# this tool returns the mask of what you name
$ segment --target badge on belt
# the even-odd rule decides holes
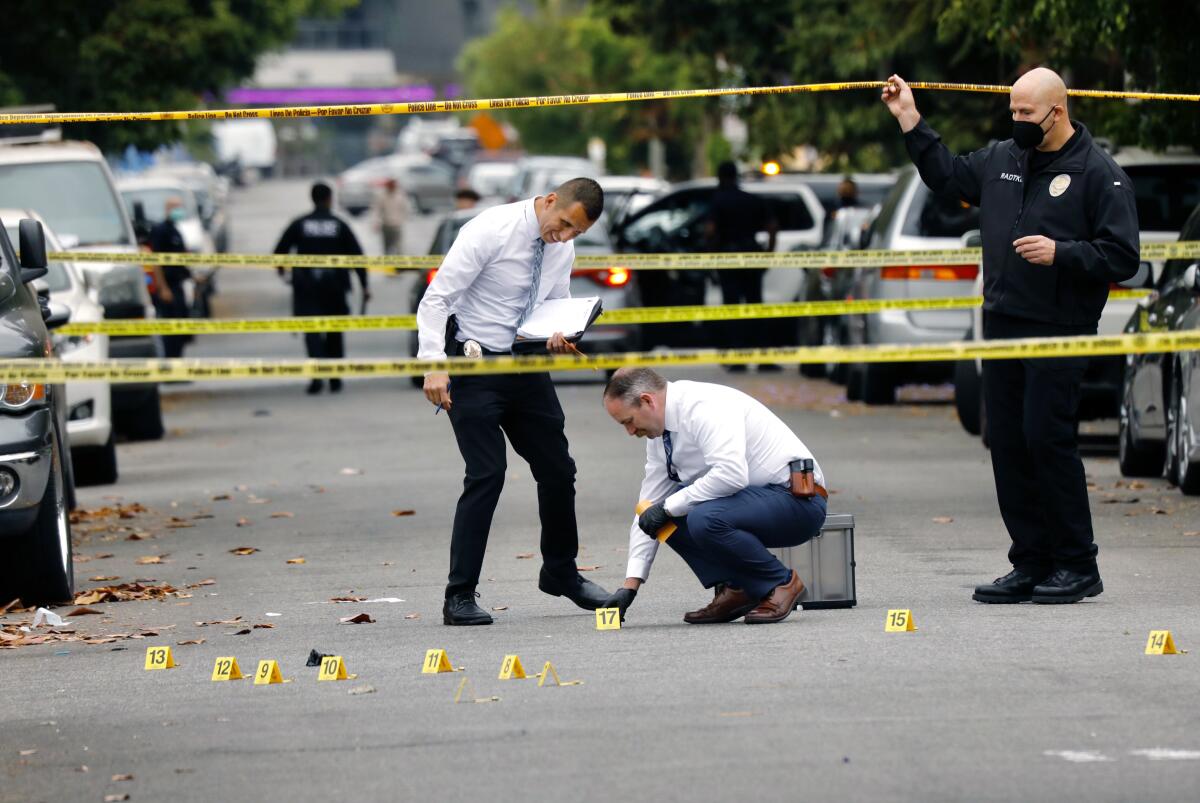
[[[463,342],[463,355],[468,358],[474,359],[478,359],[482,357],[483,353],[481,345],[476,341],[469,339]]]

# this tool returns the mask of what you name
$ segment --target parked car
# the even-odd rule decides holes
[[[118,475],[115,436],[112,420],[111,385],[104,380],[74,380],[65,384],[66,423],[75,482],[80,485],[109,484],[116,482]],[[50,301],[67,307],[72,323],[93,323],[103,319],[103,308],[89,296],[85,276],[75,263],[50,261],[42,281],[47,285]],[[95,363],[109,359],[109,336],[104,334],[64,335],[54,333],[52,337],[55,353],[65,362]],[[0,220],[4,221],[10,241],[19,241],[18,220],[29,219],[42,223],[45,241],[49,251],[58,253],[63,248],[54,234],[33,211],[26,210],[0,210]]]
[[[765,177],[764,181],[802,182],[813,190],[826,212],[826,237],[838,210],[842,207],[837,191],[839,186],[848,174],[841,173],[784,173],[774,177]],[[858,198],[857,206],[869,209],[882,203],[896,182],[897,174],[877,173],[855,173],[848,175],[857,186]]]
[[[69,602],[74,590],[69,511],[72,490],[64,389],[59,385],[24,382],[0,384],[0,546],[4,556],[0,564],[0,598],[20,597],[26,605]],[[0,357],[7,359],[47,359],[53,355],[48,329],[68,322],[69,310],[56,303],[42,304],[32,284],[46,274],[46,249],[39,223],[23,219],[19,225],[20,261],[4,226],[0,226]]]
[[[339,204],[352,214],[359,215],[369,209],[375,196],[389,179],[394,179],[409,196],[415,208],[423,214],[439,209],[447,209],[452,206],[455,187],[454,170],[445,163],[423,154],[393,154],[365,160],[341,173],[336,180],[336,197]]]
[[[651,177],[616,175],[604,175],[597,179],[604,192],[604,205],[609,227],[619,226],[622,220],[628,216],[639,211],[664,194],[670,189],[669,183],[664,180]]]
[[[570,283],[571,297],[601,297],[604,311],[638,305],[637,284],[632,271],[614,266],[606,268],[573,270]],[[608,353],[630,351],[639,349],[641,329],[636,325],[602,325],[602,318],[579,343],[579,349],[585,353]],[[481,206],[452,212],[444,218],[439,226],[430,249],[430,255],[445,255],[464,225],[484,210]],[[574,240],[576,255],[604,255],[612,253],[612,244],[602,220],[598,220],[589,230]],[[436,268],[425,272],[413,285],[410,310],[415,314],[428,286],[438,272]],[[409,353],[415,357],[418,352],[418,335],[414,330],[409,337]],[[411,383],[418,388],[423,385],[423,377],[414,376]]]
[[[153,318],[155,313],[147,288],[147,272],[139,265],[120,261],[120,254],[138,251],[134,231],[102,153],[91,143],[60,142],[0,147],[0,207],[33,209],[50,225],[66,250],[113,253],[113,263],[79,263],[87,278],[90,295],[103,306],[106,319]],[[164,435],[158,385],[154,383],[113,384],[114,421],[118,432],[132,439],[158,439]],[[117,358],[155,359],[159,354],[156,340],[151,336],[111,337],[110,356]]]
[[[868,249],[907,250],[952,249],[961,247],[961,236],[978,227],[979,210],[953,198],[930,192],[913,167],[902,171],[870,227],[866,245]],[[920,265],[841,269],[835,273],[835,297],[842,299],[897,299],[963,296],[972,294],[979,265]],[[843,316],[839,331],[845,345],[908,344],[930,344],[959,340],[970,325],[970,310],[909,311],[890,310],[875,314]],[[874,404],[893,404],[897,387],[914,381],[943,382],[952,379],[953,362],[919,362],[915,363],[858,363],[847,366],[847,398]]]
[[[184,182],[195,195],[200,211],[201,220],[212,241],[217,252],[228,252],[231,230],[227,207],[230,181],[225,177],[218,175],[212,166],[203,162],[170,162],[156,165],[147,172],[146,176],[174,178]]]
[[[1200,355],[1194,351],[1129,355],[1124,358],[1125,367],[1119,409],[1118,458],[1120,469],[1125,476],[1156,476],[1164,474],[1187,495],[1200,494]],[[1200,329],[1200,260],[1190,258],[1167,261],[1150,295],[1139,302],[1124,330],[1129,333],[1160,331],[1183,331]],[[1196,206],[1182,228],[1179,240],[1200,240],[1200,206]]]
[[[559,156],[526,156],[517,161],[517,171],[509,188],[508,201],[513,202],[527,199],[544,191],[547,186],[554,187],[550,174],[564,175],[568,178],[581,176],[596,177],[603,173],[594,163],[581,157]]]
[[[707,250],[706,227],[710,216],[711,200],[717,185],[716,179],[703,179],[674,185],[670,192],[622,221],[613,232],[617,251],[621,253],[703,252]],[[773,181],[743,183],[742,188],[765,199],[770,217],[777,223],[776,251],[814,250],[821,245],[824,211],[812,190],[801,182]],[[695,305],[720,302],[719,290],[709,291],[710,270],[654,270],[640,272],[639,288],[643,303],[649,306]],[[806,288],[804,271],[793,268],[767,269],[762,282],[765,303],[804,301]],[[668,324],[646,329],[646,343],[693,346],[708,345],[712,327],[696,324]],[[796,345],[800,334],[796,319],[771,319],[764,322],[770,342],[777,345]],[[764,231],[759,236],[760,245],[765,248],[769,240]]]
[[[502,202],[506,197],[517,171],[516,161],[476,161],[467,168],[463,182],[466,186],[479,194],[482,199],[496,199]]]
[[[117,186],[130,215],[135,218],[143,214],[146,224],[153,227],[166,218],[165,204],[169,198],[178,198],[183,204],[184,218],[176,223],[188,253],[215,254],[214,243],[204,225],[199,200],[188,184],[182,180],[166,176],[119,177]],[[211,317],[211,300],[215,292],[215,278],[219,267],[214,265],[200,265],[190,267],[191,278],[184,283],[187,304],[195,317],[204,318]]]

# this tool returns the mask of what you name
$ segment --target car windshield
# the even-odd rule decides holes
[[[60,236],[73,235],[81,246],[107,244],[132,245],[126,223],[108,179],[99,163],[83,161],[65,161],[0,165],[0,206],[32,209],[37,211]]]
[[[1123,169],[1133,182],[1140,230],[1176,232],[1180,231],[1192,210],[1200,203],[1200,164],[1157,164],[1153,165],[1131,165]]]
[[[902,233],[909,236],[936,238],[959,238],[968,231],[979,228],[979,209],[957,199],[931,193],[922,183],[916,189],[903,226]]]
[[[121,193],[130,215],[134,215],[134,207],[135,203],[141,203],[146,220],[156,222],[165,220],[166,216],[165,207],[166,201],[171,198],[177,198],[181,200],[189,218],[198,217],[194,201],[194,196],[189,192],[173,188],[148,188],[146,189],[122,189]]]
[[[43,278],[51,292],[57,292],[69,290],[71,286],[70,278],[64,265],[59,262],[48,262],[47,266],[48,272]],[[6,225],[5,227],[11,242],[15,244],[19,242],[19,225]],[[51,250],[49,242],[47,250]]]

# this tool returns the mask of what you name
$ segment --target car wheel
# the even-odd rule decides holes
[[[982,406],[981,379],[974,360],[963,360],[955,363],[954,386],[954,398],[956,411],[961,424],[966,432],[975,436],[982,435]]]
[[[103,485],[116,483],[118,476],[117,456],[114,436],[110,434],[108,442],[102,446],[77,447],[72,454],[78,483],[82,485]]]
[[[1190,462],[1190,452],[1192,447],[1193,433],[1188,414],[1187,400],[1182,391],[1181,371],[1177,368],[1173,373],[1171,385],[1171,398],[1168,410],[1167,445],[1168,478],[1186,495],[1200,495],[1200,465]]]
[[[896,383],[894,373],[891,366],[880,363],[868,363],[863,365],[860,373],[861,391],[861,400],[868,405],[889,405],[895,403]]]
[[[18,592],[22,602],[29,606],[72,602],[74,593],[74,584],[70,526],[62,454],[58,447],[56,438],[53,450],[51,471],[32,532],[15,542],[16,564],[24,568],[18,583]]]
[[[161,439],[165,432],[162,416],[159,388],[155,385],[151,393],[141,405],[134,409],[124,412],[119,419],[118,429],[131,440],[140,441]]]
[[[1131,423],[1132,407],[1132,388],[1130,372],[1127,370],[1118,413],[1118,463],[1122,475],[1128,477],[1154,477],[1162,475],[1166,456],[1166,449],[1165,445],[1141,443],[1135,440]]]
[[[862,379],[865,368],[863,364],[854,363],[850,364],[846,364],[846,379],[845,383],[847,400],[853,402],[862,401]]]

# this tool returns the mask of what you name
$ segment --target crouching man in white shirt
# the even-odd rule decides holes
[[[754,398],[727,386],[689,381],[669,382],[648,368],[623,368],[616,372],[603,391],[606,411],[632,436],[647,438],[645,475],[639,498],[655,503],[636,517],[631,528],[627,580],[607,601],[604,607],[619,607],[623,616],[648,574],[659,544],[654,535],[671,522],[678,528],[665,540],[684,560],[705,587],[716,589],[712,603],[683,617],[691,624],[723,623],[742,618],[750,624],[781,622],[794,608],[805,587],[795,572],[784,566],[768,549],[795,546],[815,537],[826,517],[825,477],[807,447],[780,419]],[[793,495],[791,462],[811,459],[814,483],[810,496]]]

